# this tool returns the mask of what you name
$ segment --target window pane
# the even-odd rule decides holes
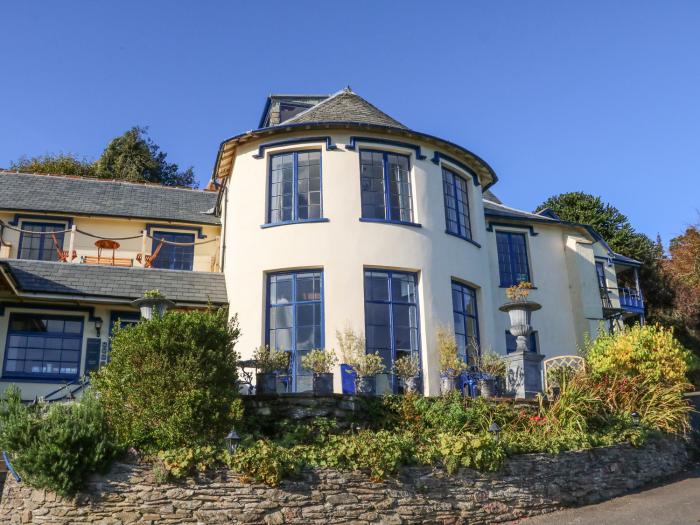
[[[360,151],[360,157],[362,218],[381,219],[386,218],[385,197],[384,162],[382,153],[366,151]]]
[[[497,245],[501,286],[511,286],[519,282],[530,280],[525,234],[506,232],[497,232]]]
[[[169,269],[174,270],[186,270],[191,271],[193,267],[194,249],[195,235],[187,233],[167,232],[154,232],[153,236],[152,253],[156,252],[160,239],[172,243],[180,243],[181,245],[163,243],[155,259],[151,263],[153,268]]]
[[[12,314],[10,318],[6,351],[7,356],[4,371],[22,377],[60,376],[68,379],[78,374],[82,344],[82,320],[77,318],[26,314]]]
[[[269,223],[275,223],[289,221],[312,219],[321,217],[321,151],[310,151],[308,152],[295,152],[272,156],[270,168],[270,178]],[[315,206],[308,206],[311,202]]]
[[[468,360],[470,354],[479,351],[479,339],[478,320],[476,300],[476,291],[468,286],[452,281],[452,295],[455,337],[457,342],[459,355],[463,358]]]

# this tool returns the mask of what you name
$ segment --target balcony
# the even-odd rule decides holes
[[[644,302],[640,291],[635,289],[622,287],[618,289],[620,306],[624,311],[637,314],[644,314]]]

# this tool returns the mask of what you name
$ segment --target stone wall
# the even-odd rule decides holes
[[[438,468],[412,467],[403,469],[397,477],[381,483],[371,482],[364,473],[313,469],[305,470],[298,479],[285,481],[276,489],[257,484],[247,484],[231,472],[221,471],[212,476],[175,484],[157,485],[148,465],[117,463],[108,476],[92,478],[85,493],[69,500],[42,490],[34,490],[8,477],[0,507],[0,523],[43,523],[62,524],[93,523],[104,525],[127,523],[211,523],[310,524],[347,523],[421,524],[494,523],[552,511],[565,506],[588,504],[613,497],[679,471],[686,465],[688,457],[684,443],[664,438],[637,449],[624,445],[556,455],[532,454],[510,458],[498,473],[481,473],[466,469],[451,477]]]

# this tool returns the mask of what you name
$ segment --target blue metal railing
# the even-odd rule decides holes
[[[619,298],[621,308],[630,311],[639,312],[644,313],[644,302],[640,292],[638,290],[629,288],[618,288]]]

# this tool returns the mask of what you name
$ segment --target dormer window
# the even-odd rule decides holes
[[[292,118],[302,112],[311,107],[311,105],[307,105],[287,103],[280,103],[279,112],[279,118],[280,124]]]

